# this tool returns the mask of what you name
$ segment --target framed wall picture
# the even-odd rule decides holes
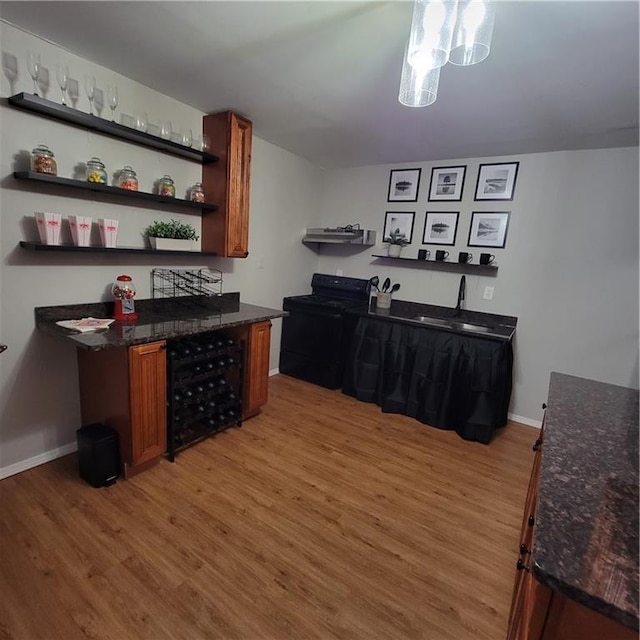
[[[510,212],[473,212],[470,229],[468,242],[468,246],[473,247],[482,247],[505,248]]]
[[[395,231],[395,235],[406,238],[407,243],[411,243],[412,237],[415,212],[395,212],[387,211],[385,215],[385,222],[383,236],[383,242],[389,242],[391,233]]]
[[[416,202],[418,198],[418,194],[421,171],[420,167],[415,169],[395,170],[391,170],[390,175],[388,198],[388,202],[400,201],[411,202]]]
[[[481,164],[479,168],[475,197],[475,201],[489,201],[512,200],[514,195],[515,187],[519,164],[519,162],[503,163]]]
[[[426,212],[425,224],[423,236],[422,244],[454,245],[457,231],[459,212]]]
[[[436,167],[432,168],[428,201],[461,201],[466,169],[466,166],[457,166],[455,167]]]

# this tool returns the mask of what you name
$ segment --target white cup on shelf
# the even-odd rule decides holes
[[[92,221],[92,217],[69,215],[68,218],[72,236],[73,242],[76,246],[88,247],[90,244],[90,240]]]
[[[47,245],[60,245],[60,232],[62,221],[62,215],[57,213],[45,212],[35,212],[35,217],[41,242]]]
[[[115,248],[116,246],[118,226],[118,220],[114,219],[99,218],[98,221],[99,228],[102,245],[106,248]]]

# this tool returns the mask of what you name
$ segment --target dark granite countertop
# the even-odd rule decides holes
[[[517,322],[516,317],[466,310],[462,310],[456,317],[452,308],[400,300],[392,300],[390,309],[377,309],[374,297],[370,305],[350,309],[348,313],[353,313],[364,317],[379,318],[426,328],[470,336],[496,340],[507,341],[513,339]]]
[[[83,333],[57,326],[56,321],[87,317],[108,318],[113,317],[113,302],[43,307],[35,307],[36,328],[44,332],[67,341],[77,347],[88,350],[101,350],[199,334],[205,332],[258,322],[288,315],[285,311],[240,303],[238,292],[201,300],[197,298],[170,300],[136,300],[137,322],[114,322],[109,329]]]
[[[545,423],[532,562],[533,574],[543,583],[575,600],[636,630],[639,622],[638,598],[639,526],[638,452],[639,394],[636,390],[552,372]]]

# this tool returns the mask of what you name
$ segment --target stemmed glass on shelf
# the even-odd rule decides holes
[[[96,81],[94,76],[86,75],[84,77],[84,86],[90,105],[90,109],[89,113],[93,116],[93,102],[95,95]]]
[[[62,95],[62,105],[66,105],[66,93],[68,84],[69,74],[68,66],[65,64],[57,64],[56,75],[57,79]]]
[[[110,110],[111,108],[112,121],[115,121],[115,110],[118,104],[118,90],[116,86],[107,86],[107,100]]]
[[[37,52],[32,51],[28,51],[27,56],[27,60],[28,70],[34,84],[34,95],[38,96],[38,86],[37,82],[40,74],[41,67],[40,54]]]

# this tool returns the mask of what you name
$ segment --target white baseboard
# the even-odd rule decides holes
[[[19,473],[77,451],[77,443],[75,442],[43,453],[5,467],[0,468],[0,480]]]
[[[279,374],[279,368],[276,368],[269,371],[269,377]]]
[[[521,416],[513,414],[508,414],[508,419],[515,422],[522,424],[540,429],[542,425],[541,421],[534,420]]]

